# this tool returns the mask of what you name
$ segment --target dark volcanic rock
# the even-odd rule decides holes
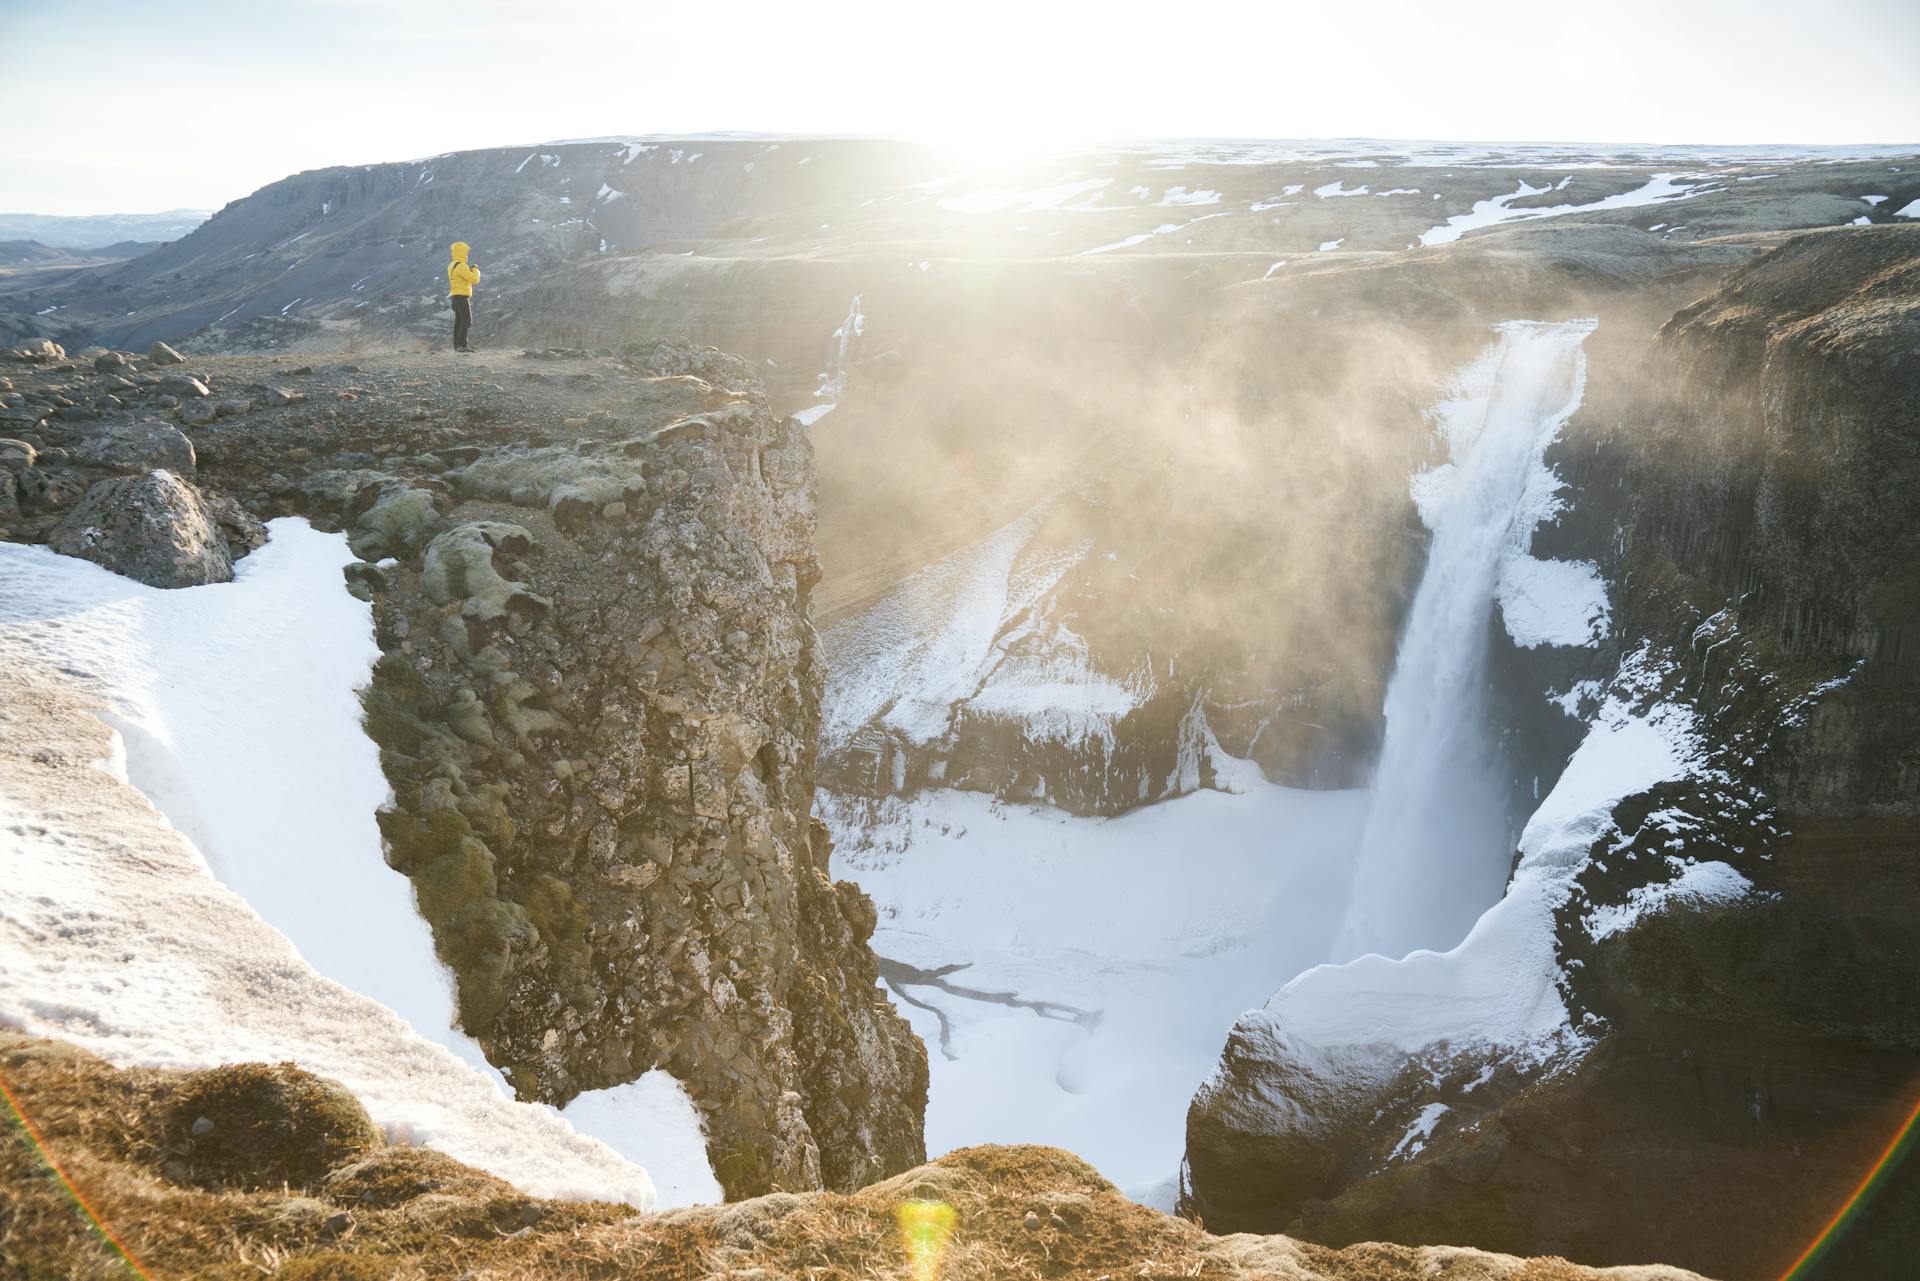
[[[193,486],[164,470],[156,469],[143,475],[106,480],[95,484],[53,530],[47,542],[54,551],[92,561],[150,586],[170,588],[231,581],[233,559],[225,535]]]
[[[1571,507],[1534,551],[1597,561],[1613,594],[1612,636],[1598,650],[1552,665],[1507,649],[1496,673],[1511,707],[1633,664],[1660,675],[1644,693],[1698,725],[1703,759],[1683,778],[1621,801],[1554,920],[1558,985],[1580,1039],[1547,1065],[1477,1077],[1475,1056],[1385,1058],[1330,1100],[1272,1026],[1244,1020],[1189,1115],[1189,1206],[1217,1230],[1280,1227],[1331,1244],[1383,1237],[1560,1253],[1602,1264],[1659,1258],[1717,1276],[1776,1275],[1816,1234],[1876,1157],[1920,1067],[1920,660],[1910,639],[1920,631],[1920,228],[1874,228],[1793,238],[1672,317],[1649,346],[1632,336],[1595,348],[1586,401],[1549,457],[1569,486]],[[1898,1275],[1911,1259],[1915,1179],[1885,1190],[1886,1212],[1837,1275]],[[1551,780],[1568,747],[1559,709],[1516,720],[1514,752]],[[1685,874],[1707,865],[1752,887],[1731,902],[1680,891]],[[1377,1146],[1437,1104],[1418,1155],[1398,1159]]]
[[[159,468],[178,473],[192,473],[197,465],[193,443],[175,427],[160,420],[145,420],[131,424],[111,423],[89,431],[68,448],[70,460],[76,464],[120,471],[132,471]]]

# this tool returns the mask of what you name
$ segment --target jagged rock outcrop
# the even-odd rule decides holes
[[[460,979],[463,1020],[526,1093],[558,1101],[664,1064],[709,1103],[716,1171],[736,1196],[778,1187],[857,1186],[916,1159],[925,1067],[920,1050],[878,994],[865,942],[874,921],[862,895],[825,877],[825,834],[809,821],[817,681],[806,597],[814,576],[808,444],[734,371],[722,388],[681,374],[664,383],[679,416],[606,411],[601,440],[490,450],[445,473],[445,524],[417,562],[379,572],[382,633],[401,638],[371,693],[372,729],[387,748],[398,801],[384,821],[396,863],[420,884],[422,905]],[[386,487],[366,513],[369,528],[385,531],[393,505],[423,491]],[[506,501],[515,519],[473,519]]]
[[[373,602],[382,656],[365,703],[395,798],[381,818],[391,864],[414,879],[419,905],[456,980],[462,1023],[524,1097],[558,1103],[664,1066],[686,1084],[705,1115],[714,1167],[730,1195],[862,1185],[924,1160],[925,1051],[883,996],[868,942],[875,916],[864,894],[827,876],[827,834],[811,819],[819,681],[808,595],[815,579],[812,457],[804,432],[772,412],[745,362],[683,344],[653,344],[626,359],[482,357],[451,372],[390,355],[321,370],[247,358],[196,359],[192,373],[53,369],[28,391],[35,404],[82,400],[111,377],[138,407],[233,401],[240,408],[191,429],[207,541],[221,538],[222,494],[238,496],[240,517],[296,514],[345,531],[362,560],[348,568],[349,589]],[[11,530],[16,539],[47,539],[93,523],[94,500],[54,501],[102,470],[83,445],[117,422],[44,417],[5,462],[46,473],[47,496]],[[154,477],[98,481],[103,499]]]
[[[1907,638],[1920,623],[1920,304],[1920,229],[1868,228],[1792,238],[1675,315],[1653,336],[1622,334],[1594,354],[1587,401],[1548,456],[1569,486],[1569,508],[1535,535],[1532,554],[1596,561],[1613,595],[1611,635],[1592,651],[1495,648],[1515,759],[1562,761],[1602,702],[1685,726],[1693,757],[1658,783],[1630,790],[1570,854],[1574,877],[1552,920],[1553,986],[1569,1015],[1557,1049],[1526,1054],[1442,1043],[1409,1055],[1383,1024],[1379,1052],[1328,1097],[1300,1088],[1337,1079],[1284,1044],[1285,1020],[1244,1019],[1189,1116],[1189,1205],[1214,1227],[1284,1229],[1334,1244],[1382,1234],[1405,1240],[1469,1239],[1495,1249],[1559,1251],[1600,1262],[1655,1256],[1727,1277],[1775,1275],[1816,1235],[1879,1154],[1920,1060],[1920,891],[1920,803],[1912,729],[1920,680]],[[1831,1276],[1897,1276],[1912,1241],[1895,1227],[1920,1204],[1920,1180],[1896,1178],[1828,1262]],[[1704,1219],[1700,1186],[1716,1188]]]

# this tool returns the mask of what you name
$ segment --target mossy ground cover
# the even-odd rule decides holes
[[[1130,1201],[1075,1156],[1040,1146],[968,1148],[853,1194],[775,1194],[733,1204],[644,1215],[618,1205],[538,1200],[435,1151],[386,1144],[356,1102],[335,1084],[288,1065],[243,1064],[196,1072],[117,1068],[62,1043],[0,1033],[0,1073],[35,1137],[15,1117],[0,1141],[0,1281],[121,1281],[139,1275],[219,1281],[408,1281],[460,1277],[483,1281],[571,1281],[708,1277],[978,1281],[1005,1278],[1282,1278],[1337,1281],[1573,1281],[1598,1274],[1561,1262],[1370,1245],[1335,1251],[1274,1238],[1221,1238]],[[124,1257],[90,1221],[90,1212],[126,1249]],[[1682,1276],[1655,1269],[1643,1281]]]

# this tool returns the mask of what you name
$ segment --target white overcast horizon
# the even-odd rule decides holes
[[[988,1],[933,7],[855,0],[822,10],[756,0],[692,6],[549,0],[532,10],[520,0],[302,0],[156,4],[108,0],[78,8],[0,0],[0,45],[10,52],[0,103],[15,126],[0,143],[0,212],[91,214],[217,208],[295,171],[585,137],[746,133],[889,137],[949,144],[981,158],[1093,140],[1173,138],[1370,139],[1635,145],[1920,147],[1920,5],[1909,0],[1751,1],[1624,0],[1575,10],[1526,0],[1378,1],[1362,10],[1317,4],[1206,7],[1176,21],[1164,6]]]

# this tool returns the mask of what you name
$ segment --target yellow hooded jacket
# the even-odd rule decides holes
[[[447,269],[450,296],[471,297],[473,286],[480,280],[481,274],[479,270],[470,266],[467,261],[470,246],[465,242],[454,242],[451,246],[451,260]]]

